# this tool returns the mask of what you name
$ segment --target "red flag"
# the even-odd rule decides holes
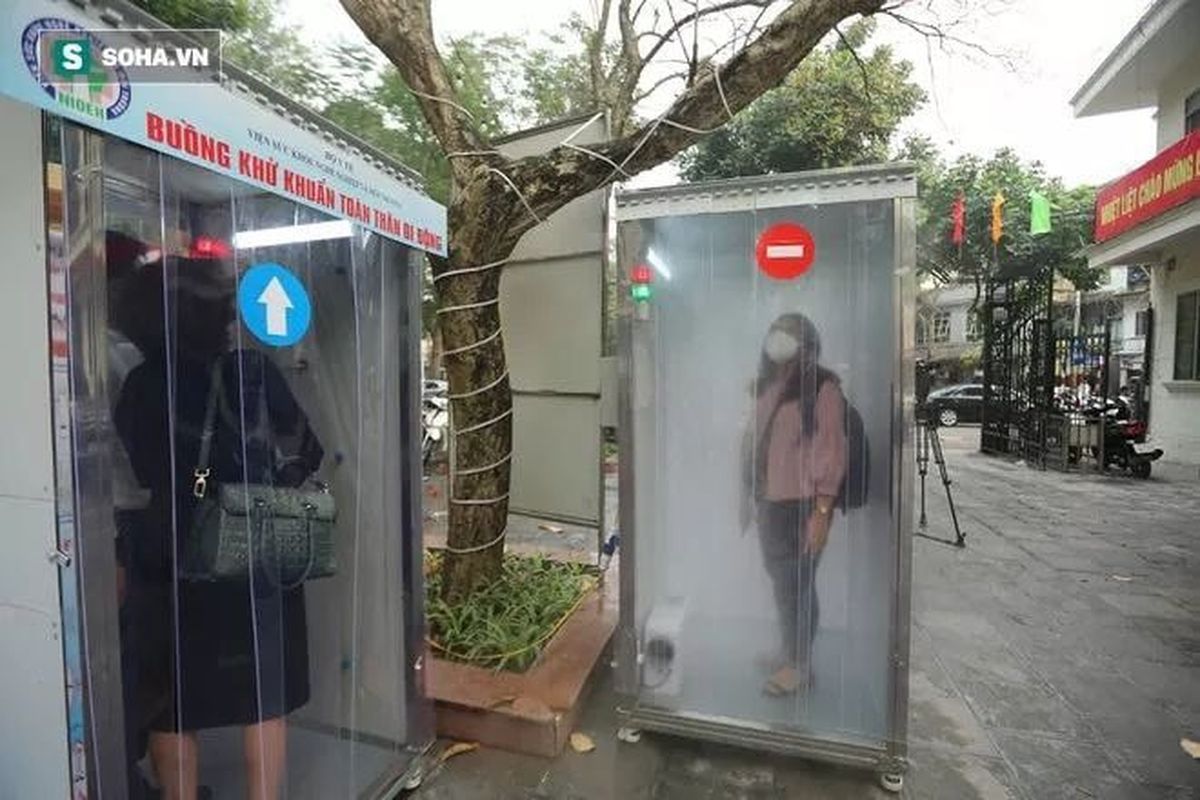
[[[951,234],[951,240],[953,243],[961,246],[965,238],[965,196],[961,191],[955,199],[952,207],[951,214],[953,227]]]

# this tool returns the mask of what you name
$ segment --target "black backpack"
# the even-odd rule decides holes
[[[845,420],[846,442],[848,456],[846,472],[837,501],[838,506],[844,510],[861,508],[868,502],[870,483],[870,455],[869,444],[861,415],[855,406],[845,399]]]

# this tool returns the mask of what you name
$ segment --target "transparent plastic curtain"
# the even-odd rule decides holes
[[[888,738],[891,627],[896,549],[892,496],[893,380],[896,358],[894,204],[882,201],[764,209],[623,221],[618,234],[622,269],[644,264],[654,270],[647,319],[633,321],[631,380],[635,484],[635,599],[641,657],[639,701],[647,706],[872,745]],[[783,221],[799,223],[813,233],[817,255],[811,270],[796,279],[775,280],[756,268],[756,240],[769,225]],[[822,493],[837,492],[839,477],[856,471],[869,477],[862,507],[834,510],[823,550],[806,553],[810,522]],[[799,686],[782,685],[770,680],[785,666],[794,667]],[[849,406],[862,418],[862,438],[848,433]]]
[[[406,490],[411,414],[403,405],[415,392],[409,361],[416,320],[408,311],[415,285],[411,250],[356,228],[340,238],[302,242],[304,226],[330,217],[132,145],[109,140],[105,148],[105,216],[109,315],[107,333],[114,483],[112,501],[126,590],[121,598],[124,707],[131,796],[138,797],[142,780],[188,797],[194,787],[208,787],[214,797],[368,797],[401,771],[416,744],[406,634],[414,493]],[[205,580],[184,569],[198,506],[196,470],[209,469],[208,493],[223,485],[327,490],[336,501],[335,574],[312,580],[284,580],[262,541],[250,540],[251,569],[242,578]],[[250,267],[269,262],[284,266],[304,284],[313,305],[311,328],[295,346],[276,348],[260,343],[238,316],[238,281]],[[280,245],[238,248],[239,234],[286,227],[296,232]],[[199,450],[207,428],[213,434],[207,463]]]

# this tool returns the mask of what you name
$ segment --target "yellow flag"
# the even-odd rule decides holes
[[[998,244],[1003,234],[1003,207],[1005,203],[1005,198],[1001,192],[997,192],[992,201],[992,212],[991,237],[994,244]]]

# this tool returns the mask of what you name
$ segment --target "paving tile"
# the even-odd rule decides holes
[[[997,741],[1008,762],[1012,767],[1028,796],[1036,800],[1081,800],[1085,798],[1124,799],[1130,786],[1138,784],[1137,779],[1112,761],[1099,745],[1067,739],[1033,736],[1015,733],[997,733]]]
[[[1083,716],[1059,695],[1041,681],[1016,683],[966,677],[957,679],[970,706],[983,725],[988,728],[1060,736],[1080,740],[1090,739],[1094,735]]]
[[[909,731],[911,743],[932,749],[997,757],[998,751],[979,720],[957,690],[950,688],[948,676],[939,681],[937,674],[926,669],[921,669],[910,672]]]
[[[908,792],[918,800],[1023,800],[1024,796],[1020,788],[1015,774],[1002,758],[928,750],[916,748],[910,752],[910,772],[906,779]]]

